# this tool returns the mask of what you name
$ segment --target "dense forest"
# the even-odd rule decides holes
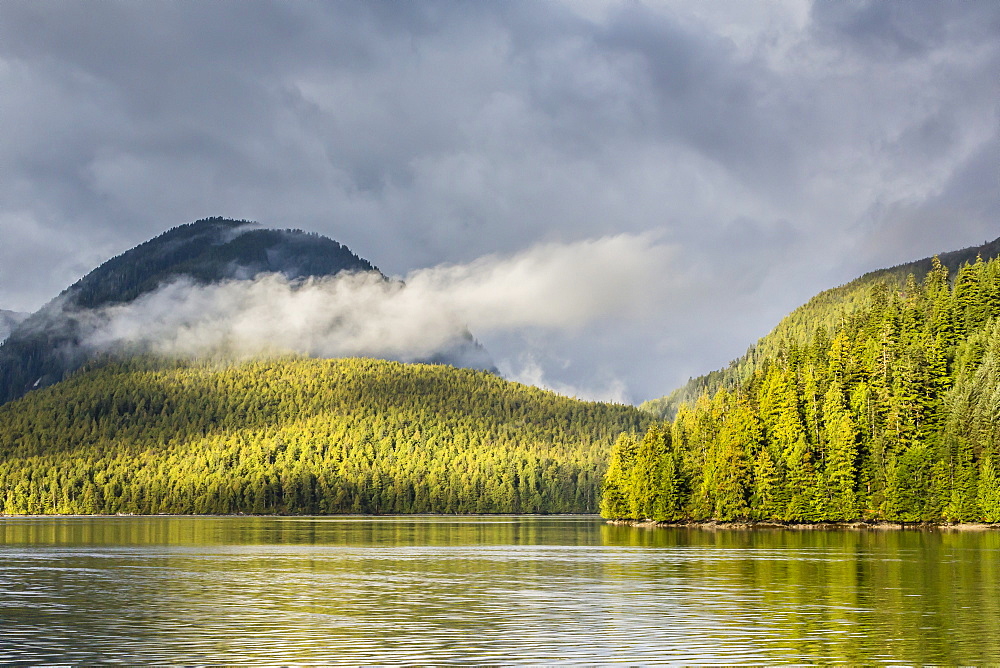
[[[652,425],[642,438],[624,433],[614,446],[604,482],[601,509],[605,517],[626,519],[817,522],[858,520],[1000,522],[1000,282],[1000,260],[983,261],[980,257],[952,272],[936,257],[922,280],[887,270],[820,296],[792,315],[745,357],[726,370],[690,385],[671,423]],[[691,401],[694,386],[704,393]]]
[[[846,284],[821,292],[785,317],[772,331],[750,347],[746,354],[730,363],[727,367],[689,380],[686,384],[666,396],[642,403],[643,409],[666,420],[673,420],[680,405],[693,403],[704,394],[714,395],[719,389],[735,390],[748,382],[760,366],[767,364],[792,342],[803,346],[821,329],[828,333],[843,324],[846,319],[869,305],[873,286],[880,285],[897,290],[905,289],[910,276],[923,277],[936,265],[947,269],[953,278],[964,265],[974,263],[977,259],[988,260],[1000,257],[1000,238],[982,245],[944,253],[940,255],[870,272]]]
[[[584,402],[504,380],[489,373],[436,365],[404,364],[366,359],[324,360],[291,358],[234,363],[221,361],[179,362],[137,358],[128,361],[95,363],[62,382],[0,407],[0,514],[216,513],[291,514],[364,513],[519,513],[596,512],[601,480],[613,440],[622,432],[642,433],[651,418],[633,407]]]

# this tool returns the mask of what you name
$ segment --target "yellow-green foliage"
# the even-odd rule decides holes
[[[692,404],[703,394],[714,395],[719,389],[736,390],[750,382],[761,367],[767,365],[791,346],[824,346],[828,341],[829,333],[840,329],[857,314],[872,309],[874,296],[887,292],[914,292],[914,279],[932,273],[935,267],[946,269],[954,278],[963,266],[973,266],[978,258],[989,260],[1000,257],[1000,238],[981,246],[963,249],[868,273],[844,285],[821,292],[787,316],[769,333],[754,344],[741,358],[734,360],[725,368],[692,379],[669,395],[645,402],[641,408],[663,419],[672,420],[683,403]]]
[[[632,407],[577,401],[480,372],[437,365],[413,365],[365,359],[332,360],[288,359],[229,364],[177,363],[142,359],[96,367],[0,408],[0,512],[13,514],[72,513],[352,513],[595,512],[607,453],[618,433],[643,429],[648,420]]]
[[[656,446],[643,460],[624,446],[612,449],[601,512],[619,518],[754,520],[805,522],[862,520],[1000,522],[1000,478],[995,467],[1000,458],[1000,259],[964,264],[952,281],[947,268],[935,257],[923,282],[911,276],[894,286],[881,275],[861,286],[822,295],[789,317],[747,358],[739,381],[680,404],[670,427],[652,430],[642,442]],[[658,508],[680,508],[668,513]]]

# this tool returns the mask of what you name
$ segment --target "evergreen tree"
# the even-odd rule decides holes
[[[825,396],[823,411],[829,453],[825,473],[827,519],[844,521],[854,519],[859,515],[855,490],[855,464],[858,454],[856,442],[858,435],[854,422],[846,406],[846,402],[839,384],[835,380]]]
[[[766,447],[760,449],[754,462],[753,473],[753,487],[751,499],[751,515],[754,520],[778,520],[783,519],[783,510],[787,502],[784,498],[782,482],[774,459]]]
[[[659,500],[663,486],[663,460],[667,452],[666,433],[655,423],[632,450],[631,461],[627,463],[629,470],[627,477],[629,493],[628,498],[629,517],[638,518],[653,518],[656,514],[657,507],[663,505]]]
[[[607,518],[627,518],[638,519],[633,513],[633,505],[631,501],[633,495],[631,487],[635,479],[634,467],[638,445],[635,438],[628,434],[621,434],[611,448],[607,469],[603,478],[600,508],[601,515]]]
[[[678,461],[682,462],[686,515],[691,519],[821,521],[862,519],[905,521],[996,521],[998,500],[996,462],[1000,454],[1000,260],[973,256],[975,262],[945,264],[939,257],[927,261],[925,278],[918,282],[914,271],[888,271],[823,294],[791,315],[728,369],[691,382],[704,392],[694,403],[679,403],[671,431]],[[759,437],[744,425],[759,424]],[[637,476],[662,474],[662,467]],[[948,276],[957,269],[954,286]]]
[[[1000,482],[991,456],[986,456],[981,461],[979,474],[977,499],[982,519],[987,522],[1000,522]]]

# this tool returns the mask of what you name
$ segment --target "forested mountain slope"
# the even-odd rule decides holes
[[[624,518],[813,521],[866,520],[1000,522],[1000,260],[979,260],[964,264],[953,277],[943,263],[933,259],[923,280],[888,269],[816,298],[784,322],[737,366],[704,385],[715,390],[679,407],[672,424],[651,429],[640,441],[626,437],[616,443],[605,482],[602,511],[608,516]]]
[[[0,407],[0,513],[350,513],[595,512],[609,449],[617,434],[644,430],[651,418],[633,407],[583,402],[504,380],[489,373],[451,367],[356,359],[333,360],[287,359],[230,364],[219,362],[180,363],[137,358],[80,371],[65,381]]]
[[[846,284],[820,293],[787,316],[768,334],[751,347],[744,356],[730,363],[728,367],[691,379],[684,385],[666,396],[645,402],[642,408],[663,419],[673,419],[680,404],[695,402],[702,394],[713,394],[721,388],[732,390],[749,381],[758,367],[776,356],[789,344],[800,345],[816,336],[821,338],[842,325],[852,314],[870,307],[874,286],[884,286],[890,289],[903,289],[910,275],[919,278],[925,276],[931,271],[934,258],[929,257],[920,260],[870,272]],[[936,259],[954,278],[963,265],[975,262],[978,257],[987,262],[1000,256],[1000,238],[979,246],[940,254]]]
[[[168,282],[183,278],[200,285],[229,280],[248,280],[262,274],[279,273],[292,280],[336,275],[341,272],[378,272],[377,268],[334,240],[299,230],[264,229],[251,222],[218,218],[209,218],[174,228],[109,260],[66,289],[54,300],[13,328],[9,338],[0,345],[0,404],[24,395],[27,391],[59,382],[95,353],[81,346],[80,313],[112,305],[128,303]],[[432,356],[432,360],[490,369],[494,364],[484,349],[466,331],[457,333],[455,345]]]
[[[228,279],[251,278],[260,273],[277,272],[292,278],[333,275],[341,271],[378,271],[374,266],[334,240],[299,230],[264,229],[248,221],[219,218],[209,218],[176,227],[109,260],[86,275],[63,292],[64,301],[77,308],[92,308],[129,301],[169,280],[183,276],[206,283]]]
[[[62,292],[57,298],[12,328],[10,335],[0,346],[0,404],[23,395],[27,391],[57,382],[85,362],[90,353],[78,347],[79,327],[72,315],[82,310],[129,302],[168,281],[183,277],[202,283],[241,278],[250,278],[262,272],[280,272],[291,278],[330,275],[343,271],[374,271],[373,266],[333,240],[295,230],[272,230],[257,228],[250,222],[216,218],[209,218],[174,228],[102,264]]]

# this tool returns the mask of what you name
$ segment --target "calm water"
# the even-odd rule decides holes
[[[616,662],[735,663],[814,662],[985,663],[1000,660],[1000,532],[712,531],[691,529],[647,530],[607,526],[593,517],[513,518],[0,518],[0,663],[83,662],[200,663],[505,663]]]

